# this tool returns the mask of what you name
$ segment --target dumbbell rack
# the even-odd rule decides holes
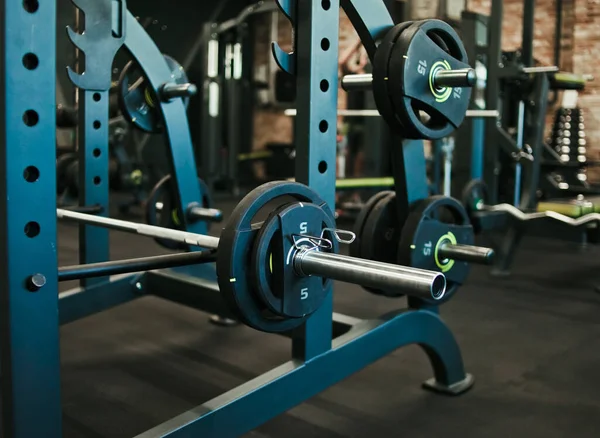
[[[0,128],[3,132],[1,195],[3,224],[1,288],[2,336],[0,340],[2,378],[3,436],[23,438],[62,436],[60,383],[59,326],[151,293],[215,313],[219,299],[212,266],[83,280],[80,288],[58,295],[55,170],[56,1],[3,2],[2,26],[5,36],[2,46],[3,97]],[[416,344],[422,346],[431,361],[435,377],[426,383],[428,388],[457,395],[470,387],[473,379],[464,372],[460,351],[452,333],[437,315],[437,307],[416,304],[408,309],[397,310],[374,320],[361,321],[334,316],[331,292],[324,303],[299,330],[288,334],[292,339],[292,360],[139,436],[143,437],[238,436],[304,401],[402,346]],[[296,179],[319,193],[333,207],[335,194],[335,161],[338,36],[339,0],[315,0],[290,4],[289,14],[296,30],[296,74],[298,87],[308,91],[298,94]],[[163,57],[136,19],[126,9],[123,0],[120,27],[113,36],[110,19],[88,20],[85,35],[71,37],[86,54],[86,65],[99,67],[81,76],[71,70],[71,79],[80,89],[79,113],[81,205],[97,205],[103,217],[108,214],[108,95],[112,57],[122,44],[145,70],[149,84],[156,90],[171,79]],[[202,197],[197,181],[193,152],[183,103],[178,100],[161,105],[169,143],[172,173],[178,189],[180,211]],[[378,33],[394,25],[383,2],[368,0],[345,0],[342,4],[372,55]],[[108,229],[80,226],[80,263],[90,264],[109,260]],[[112,17],[111,1],[77,0],[75,4],[89,16]],[[187,222],[185,229],[191,233],[206,234],[206,224]],[[333,338],[332,328],[334,320],[346,327],[346,333]],[[409,181],[396,181],[408,190]],[[163,293],[180,289],[179,296]]]
[[[591,186],[587,179],[587,170],[590,164],[595,165],[587,159],[587,143],[583,113],[582,109],[577,108],[559,108],[556,112],[551,134],[547,142],[549,149],[546,154],[543,164],[545,172],[545,181],[540,185],[546,197],[556,197],[560,198],[571,197],[578,195],[593,195],[598,193],[598,189]]]

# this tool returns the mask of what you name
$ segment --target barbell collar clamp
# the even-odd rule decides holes
[[[439,300],[444,297],[446,290],[446,280],[443,274],[431,271],[362,259],[336,254],[304,249],[297,252],[294,258],[294,267],[298,276],[317,276],[361,285],[367,287],[383,290],[397,291],[410,296],[431,300]]]
[[[450,259],[465,262],[484,265],[489,265],[493,264],[495,253],[493,249],[489,248],[470,245],[446,243],[439,248],[438,253],[439,258],[444,259]]]
[[[442,299],[446,291],[446,277],[441,273],[367,260],[335,254],[321,252],[313,250],[297,250],[292,262],[297,275],[306,276],[312,275],[361,285],[386,290],[401,290],[404,294],[422,298],[438,300]],[[169,240],[208,249],[218,249],[220,239],[216,237],[198,234],[110,218],[85,214],[57,208],[57,218],[73,222],[102,227],[149,237]]]
[[[161,98],[164,102],[168,102],[174,99],[179,98],[185,98],[193,96],[197,94],[198,90],[196,84],[187,83],[183,84],[171,83],[166,83],[159,88],[159,94]]]

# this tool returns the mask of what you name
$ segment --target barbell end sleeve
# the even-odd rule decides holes
[[[459,244],[445,244],[440,247],[438,251],[438,258],[447,259],[484,265],[490,265],[494,263],[495,251],[491,248]]]
[[[163,101],[167,102],[173,99],[178,98],[184,98],[193,96],[197,94],[198,90],[196,85],[189,83],[182,84],[170,83],[162,85],[159,91],[160,96]]]
[[[316,276],[351,283],[382,290],[395,291],[411,296],[436,301],[441,300],[446,292],[446,280],[443,274],[436,272],[390,264],[312,250],[299,250],[294,259],[294,268],[299,276]]]
[[[187,210],[187,216],[189,220],[194,221],[206,221],[215,223],[223,221],[223,214],[221,210],[212,208],[206,208],[199,205],[191,205]]]
[[[361,91],[368,90],[372,88],[373,80],[372,74],[356,74],[352,75],[347,75],[341,78],[341,86],[343,90],[348,92],[355,91]]]
[[[222,222],[224,218],[222,210],[211,208],[206,208],[196,203],[194,203],[188,207],[186,215],[187,215],[187,219],[193,222],[200,221],[205,221],[209,222],[216,223]],[[155,207],[156,211],[161,212],[163,211],[164,205],[162,202],[156,202]]]
[[[462,88],[466,87],[469,88],[474,86],[477,80],[476,70],[471,68],[465,68],[467,69],[447,70],[440,70],[436,72],[433,78],[433,85],[436,87],[443,88],[447,87],[452,88]]]

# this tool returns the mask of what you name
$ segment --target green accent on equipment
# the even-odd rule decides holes
[[[600,210],[600,198],[596,198],[593,200],[589,199],[579,200],[572,200],[567,199],[551,200],[539,202],[537,208],[537,212],[544,212],[549,211],[554,212],[573,218],[578,218],[583,216]]]
[[[336,189],[339,190],[366,189],[377,188],[381,188],[385,189],[394,187],[394,177],[380,177],[378,178],[352,178],[338,179],[336,182]],[[286,181],[295,182],[295,178],[291,178]]]
[[[439,250],[444,244],[457,245],[457,240],[454,234],[449,232],[442,236],[438,241],[435,248],[434,255],[435,260],[436,264],[440,269],[443,274],[451,270],[455,263],[455,261],[450,259],[444,259],[440,260],[438,256]]]
[[[180,226],[181,224],[181,222],[178,216],[178,211],[177,209],[173,209],[171,213],[172,218],[173,222],[176,226]]]
[[[451,70],[451,67],[447,60],[442,61],[438,61],[434,63],[430,70],[429,77],[429,86],[430,90],[436,99],[436,102],[441,103],[446,102],[452,94],[452,88],[448,87],[435,87],[434,82],[435,74],[440,70]]]
[[[274,152],[270,151],[264,150],[266,151],[257,151],[248,153],[240,154],[238,156],[238,160],[241,161],[248,161],[259,160],[268,158],[272,157],[273,153]]]

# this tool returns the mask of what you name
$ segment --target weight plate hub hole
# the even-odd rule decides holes
[[[449,300],[467,278],[470,268],[469,263],[445,258],[440,255],[441,249],[446,245],[462,244],[469,245],[474,245],[474,232],[466,212],[462,205],[456,199],[440,196],[435,196],[414,204],[402,231],[402,237],[399,243],[397,262],[403,265],[445,273],[447,285],[446,293],[441,301]]]

